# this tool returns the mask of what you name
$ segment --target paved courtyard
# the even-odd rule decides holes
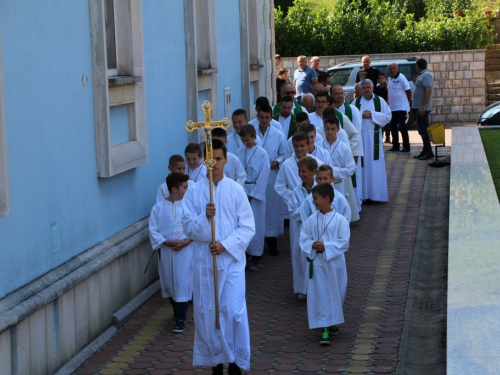
[[[279,253],[278,257],[265,256],[263,270],[247,273],[247,298],[252,348],[251,371],[247,372],[255,375],[275,373],[290,374],[359,373],[363,374],[392,373],[396,370],[420,208],[428,162],[416,160],[412,156],[385,153],[390,202],[363,206],[361,220],[351,225],[351,244],[346,256],[348,275],[347,297],[344,305],[345,321],[329,347],[319,346],[319,330],[308,330],[306,302],[293,293],[291,263],[288,247],[288,233],[278,239]],[[177,335],[171,331],[174,321],[170,304],[157,293],[97,352],[84,363],[75,374],[176,374],[211,373],[209,368],[192,368],[192,353],[194,330],[191,304],[186,332]],[[412,131],[412,155],[420,151],[416,132]]]

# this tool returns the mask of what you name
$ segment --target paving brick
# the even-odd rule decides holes
[[[307,303],[293,295],[288,232],[278,239],[279,257],[263,256],[264,267],[260,272],[247,273],[247,299],[252,349],[251,373],[256,375],[275,373],[289,374],[358,373],[388,373],[395,371],[407,294],[423,187],[422,183],[412,183],[425,179],[426,163],[418,163],[404,155],[386,155],[386,163],[390,203],[363,205],[360,222],[351,223],[351,244],[346,259],[349,281],[344,309],[345,323],[328,348],[318,345],[319,330],[309,330],[307,322]],[[129,361],[124,373],[150,373],[177,374],[210,373],[210,367],[192,369],[192,356],[194,325],[191,305],[188,313],[187,330],[182,334],[175,334],[170,331],[173,323],[171,306],[157,294],[146,303],[122,329],[78,370],[76,374],[98,373],[109,363],[123,364],[124,359]],[[161,311],[161,321],[151,319]],[[123,346],[131,346],[136,351],[124,351]],[[120,362],[111,361],[118,355]],[[452,102],[445,104],[451,108]]]

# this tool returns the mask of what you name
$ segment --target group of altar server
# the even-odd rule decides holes
[[[265,245],[269,256],[278,256],[277,238],[283,234],[285,217],[289,219],[290,245],[293,273],[293,290],[302,299],[307,299],[309,328],[322,328],[320,344],[329,344],[329,335],[338,333],[338,325],[344,322],[342,307],[346,292],[347,278],[344,255],[349,246],[349,223],[358,220],[362,202],[368,200],[385,202],[388,198],[381,128],[390,121],[391,113],[386,103],[374,95],[372,81],[366,80],[360,83],[364,95],[350,104],[344,102],[330,107],[329,93],[321,90],[316,96],[316,107],[312,113],[298,106],[282,86],[281,100],[273,109],[266,98],[257,98],[255,119],[249,121],[246,112],[239,108],[232,115],[233,131],[229,136],[223,128],[212,129],[214,204],[210,203],[209,184],[201,146],[191,142],[185,149],[185,158],[174,154],[169,161],[169,175],[157,192],[157,201],[150,214],[150,237],[153,250],[157,250],[162,297],[171,299],[175,320],[174,332],[184,332],[189,299],[193,299],[195,334],[193,361],[195,366],[211,365],[214,374],[222,374],[224,363],[229,363],[228,374],[239,374],[250,366],[250,343],[245,295],[245,270],[258,271],[264,266],[262,261]],[[218,290],[220,329],[215,328],[213,254],[217,260]],[[212,245],[211,222],[214,218],[216,243]]]

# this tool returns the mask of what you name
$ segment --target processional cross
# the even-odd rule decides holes
[[[226,117],[219,121],[211,121],[211,111],[213,107],[209,101],[204,101],[201,107],[204,112],[204,122],[194,122],[190,119],[185,125],[185,127],[188,132],[192,132],[197,129],[202,129],[205,133],[205,146],[206,150],[204,163],[208,170],[210,197],[210,203],[214,203],[213,192],[213,179],[212,172],[216,162],[213,157],[212,140],[211,132],[213,128],[220,128],[227,129],[231,123]],[[213,256],[213,269],[215,304],[216,324],[216,328],[220,330],[219,316],[218,293],[217,266],[217,261],[215,253]],[[215,245],[216,241],[215,234],[215,224],[214,217],[211,217],[212,244]]]

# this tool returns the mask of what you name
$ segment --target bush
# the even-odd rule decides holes
[[[333,13],[329,14],[325,8],[312,10],[308,8],[306,0],[295,0],[293,6],[289,7],[286,16],[280,8],[275,9],[276,51],[283,56],[314,55],[329,55],[435,51],[485,48],[494,38],[492,28],[482,12],[468,0],[425,0],[426,8],[426,16],[416,20],[414,14],[407,12],[406,3],[397,1],[367,0],[338,0]]]

